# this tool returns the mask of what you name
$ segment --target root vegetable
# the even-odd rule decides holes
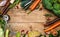
[[[60,21],[58,21],[53,24],[51,25],[54,25],[45,30],[43,31],[47,32],[51,30],[60,25]]]
[[[42,0],[35,0],[33,4],[28,8],[32,11],[33,11],[40,2]]]

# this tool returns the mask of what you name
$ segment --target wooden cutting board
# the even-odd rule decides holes
[[[8,12],[8,15],[10,15],[10,20],[8,24],[9,24],[11,29],[14,31],[19,31],[20,33],[21,30],[30,31],[31,29],[30,28],[32,25],[32,30],[36,30],[42,32],[40,33],[44,34],[44,23],[46,23],[46,19],[44,15],[45,14],[44,11],[46,12],[48,12],[44,10],[46,9],[40,11],[37,9],[33,11],[29,14],[25,13],[27,12],[22,9],[23,8],[17,9],[14,8],[12,9]]]
[[[17,9],[14,9],[9,12],[8,13],[10,16],[11,17],[10,22],[46,22],[46,20],[44,19],[46,19],[44,15],[44,10],[41,11],[37,10],[32,11],[30,14],[28,14],[23,10],[19,9],[15,10]]]

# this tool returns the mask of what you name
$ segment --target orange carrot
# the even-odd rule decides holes
[[[32,11],[33,11],[39,3],[41,0],[35,0],[33,4],[28,8]]]
[[[45,30],[43,31],[47,32],[51,30],[60,25],[60,21],[58,21],[53,24],[51,25],[54,25]]]

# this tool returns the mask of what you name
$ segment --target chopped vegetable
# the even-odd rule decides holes
[[[20,32],[17,32],[16,37],[21,37],[21,36]]]
[[[40,35],[40,32],[36,31],[32,31],[28,33],[28,37],[35,37]]]
[[[54,25],[50,27],[43,31],[47,32],[51,30],[60,25],[60,21],[58,21],[53,24],[51,25]]]
[[[40,2],[42,0],[35,0],[33,4],[28,8],[32,11],[37,7],[37,6]]]

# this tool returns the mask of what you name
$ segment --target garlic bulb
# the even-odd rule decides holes
[[[2,0],[4,1],[0,2],[0,6],[4,6],[6,4],[7,0]]]

